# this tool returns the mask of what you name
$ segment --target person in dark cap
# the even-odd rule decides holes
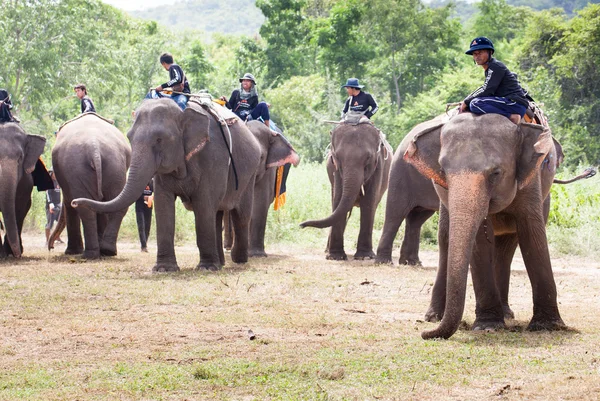
[[[82,84],[78,84],[73,87],[76,95],[81,101],[81,114],[85,113],[96,112],[94,105],[92,101],[87,94],[87,90],[86,85]]]
[[[239,78],[240,85],[240,89],[234,90],[228,101],[224,95],[220,99],[226,102],[225,106],[230,109],[244,121],[253,120],[262,120],[268,128],[270,126],[270,118],[269,107],[267,103],[258,101],[258,95],[256,87],[256,81],[254,77],[251,73],[246,73],[243,77]]]
[[[377,103],[371,94],[370,94],[361,90],[365,86],[360,84],[358,78],[349,78],[346,83],[342,87],[346,88],[347,94],[349,96],[345,103],[341,115],[342,121],[349,111],[355,113],[362,113],[369,120],[378,111],[378,107]]]
[[[61,190],[59,185],[57,181],[52,168],[51,167],[48,171],[53,182],[54,188],[46,190],[46,199],[45,206],[46,216],[47,220],[45,228],[46,243],[47,243],[52,229],[55,222],[57,222],[60,214],[61,206]],[[60,237],[56,241],[60,243],[64,243]]]
[[[471,41],[470,48],[464,53],[472,56],[475,64],[479,65],[485,70],[485,80],[483,85],[466,97],[459,106],[459,112],[469,111],[476,114],[483,114],[492,113],[504,115],[517,125],[526,112],[529,105],[529,100],[533,100],[521,86],[516,75],[509,70],[505,65],[493,57],[494,49],[492,41],[485,37],[477,37]]]

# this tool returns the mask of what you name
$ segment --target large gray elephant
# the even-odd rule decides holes
[[[360,206],[360,228],[355,259],[370,259],[375,257],[372,244],[372,233],[376,209],[387,188],[392,157],[391,148],[378,129],[370,123],[364,123],[356,125],[344,123],[338,125],[331,133],[331,152],[327,162],[327,169],[332,188],[332,214],[327,218],[320,220],[312,220],[301,223],[301,227],[313,227],[320,228],[331,227],[327,249],[327,259],[340,260],[346,260],[347,256],[344,249],[344,234],[347,218],[353,206]]]
[[[32,204],[31,197],[34,182],[31,174],[35,167],[39,157],[43,152],[46,141],[42,136],[28,135],[18,123],[9,122],[0,124],[0,211],[3,217],[6,234],[3,244],[0,236],[0,258],[4,258],[11,254],[15,257],[21,257],[23,249],[21,235],[24,220]]]
[[[121,191],[125,185],[127,170],[131,160],[131,150],[123,134],[112,124],[95,114],[87,113],[65,124],[58,132],[56,142],[52,152],[52,159],[55,175],[63,193],[63,205],[58,223],[48,241],[49,250],[62,229],[62,222],[66,220],[68,240],[65,254],[82,254],[85,259],[94,259],[103,256],[113,256],[117,254],[117,238],[122,220],[128,210],[125,206],[110,213],[97,213],[90,209],[74,209],[70,203],[73,199],[83,197],[101,201],[107,201],[115,198]],[[83,225],[83,239],[81,233],[81,225]]]
[[[432,120],[418,125],[407,134],[395,152],[391,167],[389,186],[387,197],[385,217],[382,234],[378,245],[376,263],[392,264],[392,250],[395,237],[403,221],[406,220],[405,233],[400,252],[399,264],[417,265],[421,263],[418,256],[421,228],[424,223],[439,209],[439,200],[431,180],[420,174],[415,167],[403,159],[404,154],[415,135],[431,124],[438,125],[442,120],[442,116]]]
[[[285,137],[267,128],[266,125],[257,121],[251,121],[246,124],[258,141],[261,151],[261,162],[258,169],[255,184],[252,214],[249,238],[249,256],[254,257],[266,257],[265,246],[264,240],[269,207],[273,203],[275,196],[275,185],[277,168],[287,163],[297,166],[299,162],[299,156]]]
[[[230,127],[230,135],[200,104],[190,101],[184,112],[170,99],[146,100],[136,111],[134,123],[128,134],[133,154],[127,184],[119,196],[111,202],[102,203],[84,199],[74,199],[73,205],[90,207],[100,211],[112,211],[126,207],[136,200],[150,178],[154,175],[155,191],[154,199],[158,249],[154,271],[179,271],[174,248],[175,218],[175,200],[178,195],[186,205],[194,211],[197,243],[200,253],[199,269],[218,270],[225,263],[222,245],[222,216],[224,211],[230,211],[237,240],[230,255],[235,263],[246,263],[248,256],[248,235],[256,175],[261,161],[261,151],[257,140],[245,124],[237,123]],[[273,163],[270,154],[265,161],[267,165]]]
[[[427,317],[441,316],[442,320],[438,328],[422,333],[423,338],[449,338],[458,328],[464,308],[468,267],[470,263],[476,299],[476,320],[472,328],[481,329],[504,327],[504,309],[499,287],[503,287],[508,277],[499,277],[495,271],[503,275],[510,274],[510,265],[516,246],[520,247],[533,290],[534,314],[528,326],[530,330],[557,330],[565,327],[558,310],[556,285],[554,281],[546,236],[545,219],[550,199],[548,195],[557,168],[559,152],[549,130],[539,125],[523,123],[517,126],[504,117],[494,114],[478,116],[465,112],[446,123],[432,124],[416,135],[403,156],[422,174],[434,181],[436,191],[441,200],[438,238],[440,249],[438,272]]]

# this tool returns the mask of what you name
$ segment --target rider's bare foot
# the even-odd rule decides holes
[[[521,117],[519,114],[511,114],[510,118],[509,116],[510,121],[517,125],[520,123]]]

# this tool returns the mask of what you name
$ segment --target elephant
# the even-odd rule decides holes
[[[102,256],[113,256],[117,254],[117,238],[121,223],[127,211],[126,206],[109,213],[97,213],[89,209],[74,209],[70,203],[72,199],[84,197],[101,201],[110,200],[116,197],[125,185],[127,170],[131,160],[131,149],[124,136],[114,125],[94,113],[86,113],[68,122],[59,129],[55,145],[52,151],[52,162],[56,178],[63,192],[63,206],[60,213],[59,222],[48,240],[48,248],[50,249],[66,223],[68,239],[65,254],[70,255],[83,254],[84,259],[96,259]],[[81,234],[81,225],[83,226],[84,241]]]
[[[117,198],[109,202],[98,202],[87,199],[76,199],[71,203],[76,207],[84,206],[103,212],[117,210],[126,207],[135,201],[150,178],[154,176],[155,191],[154,200],[157,234],[157,259],[152,271],[170,272],[179,270],[174,249],[175,217],[175,199],[179,196],[186,206],[194,211],[196,236],[200,259],[196,269],[219,270],[225,262],[222,244],[222,217],[224,211],[230,211],[236,239],[230,255],[234,263],[245,263],[248,259],[248,236],[255,181],[261,161],[261,150],[258,142],[247,126],[239,121],[227,128],[231,134],[226,134],[222,125],[200,104],[191,100],[184,112],[170,99],[145,100],[135,112],[135,120],[128,134],[132,149],[132,161],[126,185]],[[278,155],[268,153],[264,165],[276,165],[284,162],[275,160]]]
[[[391,163],[391,148],[379,130],[370,123],[363,123],[356,125],[341,122],[331,133],[331,151],[327,161],[327,170],[332,189],[332,214],[323,220],[311,220],[300,223],[301,227],[313,227],[320,228],[331,227],[327,249],[327,259],[334,260],[348,260],[344,248],[344,234],[347,218],[354,205],[360,207],[360,228],[355,259],[371,259],[375,257],[372,244],[372,233],[376,209],[387,188]]]
[[[27,134],[20,125],[14,122],[0,123],[0,210],[3,216],[6,234],[3,242],[0,236],[0,258],[5,258],[11,254],[15,257],[21,257],[23,249],[21,237],[23,223],[32,203],[31,198],[34,182],[32,174],[40,156],[43,152],[46,141],[44,137]]]
[[[442,120],[441,116],[434,120],[417,125],[401,142],[394,155],[391,167],[383,231],[378,245],[376,262],[380,264],[391,264],[393,243],[396,235],[402,223],[406,218],[405,233],[400,252],[399,264],[421,265],[418,255],[421,227],[439,208],[439,199],[431,180],[420,174],[415,167],[403,159],[404,154],[417,133],[422,131],[424,125],[431,124]]]
[[[441,202],[438,236],[440,250],[438,271],[432,294],[432,299],[426,318],[442,317],[438,328],[422,332],[423,339],[451,337],[458,328],[464,308],[468,268],[470,264],[476,300],[476,319],[473,325],[474,330],[505,328],[503,302],[507,291],[510,266],[516,247],[520,246],[533,291],[533,316],[528,326],[528,330],[559,330],[566,327],[558,310],[556,288],[548,248],[545,223],[550,201],[549,194],[561,153],[558,143],[554,142],[549,128],[534,124],[523,123],[516,125],[501,115],[489,114],[478,116],[464,112],[446,122],[436,122],[423,126],[410,143],[403,157],[426,177],[432,180]]]
[[[277,167],[283,163],[287,164],[287,168],[291,165],[298,166],[300,158],[293,147],[283,135],[267,128],[265,124],[253,120],[246,123],[258,141],[261,149],[261,163],[257,174],[255,183],[253,205],[249,237],[249,257],[267,257],[264,240],[269,207],[274,202]],[[225,225],[225,248],[230,249],[233,242],[233,236],[228,223],[230,219],[229,213],[225,213],[224,217]],[[270,155],[271,159],[279,161],[270,165],[264,162]]]

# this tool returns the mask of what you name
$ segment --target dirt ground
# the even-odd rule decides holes
[[[517,319],[507,322],[509,329],[491,333],[474,333],[463,327],[448,341],[422,341],[419,332],[434,326],[423,321],[435,275],[437,252],[421,252],[422,267],[376,266],[370,261],[326,262],[322,250],[308,250],[299,245],[276,245],[268,248],[269,258],[254,260],[240,267],[229,262],[219,273],[194,271],[199,256],[193,242],[176,248],[181,273],[151,274],[157,248],[150,242],[150,253],[141,253],[137,243],[119,243],[119,256],[94,262],[62,255],[63,245],[48,254],[41,235],[26,234],[24,258],[0,261],[0,400],[31,399],[257,400],[326,400],[421,400],[538,399],[543,400],[600,399],[600,337],[596,323],[600,314],[600,262],[571,257],[553,259],[561,313],[570,330],[556,333],[528,333],[523,330],[532,314],[531,287],[519,254],[513,264],[510,300]],[[466,325],[474,320],[473,289],[469,284],[464,318]]]

